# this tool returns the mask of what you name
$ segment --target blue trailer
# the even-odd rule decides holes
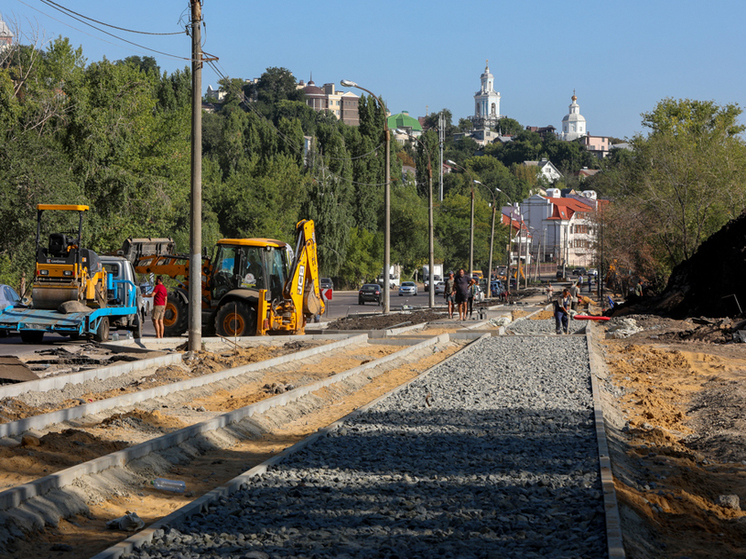
[[[19,332],[24,343],[40,343],[46,332],[62,334],[72,338],[89,336],[100,343],[109,339],[109,322],[116,317],[133,315],[133,329],[141,327],[141,317],[136,304],[136,286],[130,280],[114,280],[111,276],[107,276],[107,291],[116,298],[110,300],[107,306],[66,313],[59,310],[37,309],[23,305],[7,307],[0,312],[0,331],[11,333]],[[119,300],[115,294],[124,294]]]

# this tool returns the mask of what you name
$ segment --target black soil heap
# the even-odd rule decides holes
[[[703,243],[694,255],[674,268],[665,291],[659,299],[653,303],[654,307],[651,311],[679,318],[699,316],[720,317],[741,315],[746,308],[746,225],[746,210],[739,217],[731,221]]]

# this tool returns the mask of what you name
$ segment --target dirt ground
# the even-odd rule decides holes
[[[616,391],[616,402],[627,423],[621,435],[621,444],[612,451],[616,490],[620,505],[626,554],[629,559],[678,558],[746,558],[746,513],[741,511],[738,501],[746,507],[746,345],[727,342],[729,338],[721,321],[699,320],[673,320],[647,315],[630,315],[642,331],[623,339],[605,339],[606,360]]]
[[[330,323],[328,327],[331,330],[369,330],[390,328],[394,326],[409,326],[442,319],[447,316],[447,312],[443,311],[438,312],[427,310],[425,311],[415,311],[407,313],[392,313],[388,315],[379,314],[364,316],[350,316],[339,319]]]
[[[92,506],[89,515],[63,520],[54,528],[50,527],[30,541],[17,541],[11,555],[6,555],[0,549],[0,557],[34,557],[38,559],[51,559],[61,557],[90,557],[128,536],[126,532],[105,530],[106,522],[134,510],[147,525],[269,458],[279,452],[413,378],[457,351],[462,345],[451,343],[440,352],[382,373],[359,388],[335,385],[318,391],[319,407],[309,413],[303,413],[253,440],[245,440],[230,448],[215,449],[188,464],[174,466],[167,477],[186,481],[188,492],[181,494],[161,492],[146,485],[136,492],[120,496]],[[173,420],[162,414],[147,414],[138,411],[111,419],[112,426],[131,417],[176,427]]]

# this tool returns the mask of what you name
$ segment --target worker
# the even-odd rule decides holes
[[[571,308],[575,310],[578,300],[578,296],[580,291],[578,287],[576,282],[573,282],[571,286],[568,290],[571,298]]]
[[[551,302],[553,298],[553,295],[554,289],[551,283],[552,282],[549,282],[546,288],[546,298],[547,302]]]
[[[156,284],[152,292],[153,300],[152,320],[155,328],[156,338],[164,338],[164,319],[167,300],[167,290],[163,284],[162,276],[156,276]]]
[[[571,304],[571,299],[570,291],[566,288],[564,288],[559,300],[555,301],[555,309],[554,316],[555,314],[556,334],[560,335],[561,333],[568,334],[569,332],[569,315]]]

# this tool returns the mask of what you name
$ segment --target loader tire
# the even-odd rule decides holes
[[[216,315],[215,326],[218,336],[231,337],[252,336],[256,334],[257,324],[257,310],[245,302],[237,301],[225,303],[219,310]]]
[[[164,337],[176,337],[180,336],[186,332],[188,328],[188,305],[185,299],[177,291],[171,291],[168,295],[164,318],[163,320],[164,326]]]

